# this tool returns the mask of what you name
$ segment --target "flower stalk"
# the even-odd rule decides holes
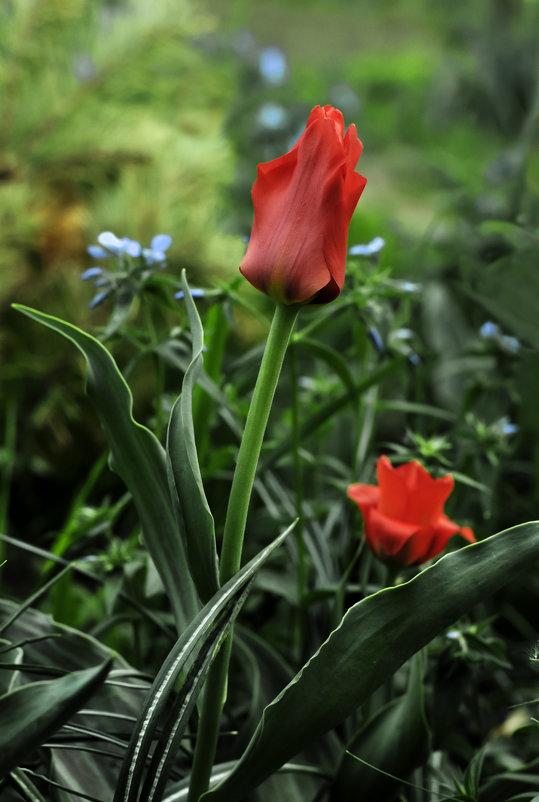
[[[230,495],[224,529],[220,562],[220,581],[223,585],[240,569],[245,529],[250,499],[262,444],[278,380],[286,351],[298,314],[300,304],[287,305],[277,304],[248,414],[239,452]],[[191,776],[188,802],[196,802],[208,787],[216,749],[222,708],[226,697],[226,689],[231,647],[231,637],[229,637],[212,664],[207,677]]]

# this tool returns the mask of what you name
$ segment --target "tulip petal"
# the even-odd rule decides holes
[[[445,515],[441,515],[435,527],[435,536],[430,546],[421,562],[425,562],[433,558],[444,550],[450,538],[457,533],[470,542],[475,542],[475,537],[472,531],[469,527],[460,527]]]
[[[421,525],[434,525],[442,515],[445,502],[452,491],[455,482],[450,474],[435,480],[416,460],[394,469],[386,456],[381,456],[377,464],[378,479],[381,491],[380,510],[384,515],[404,521]]]
[[[379,495],[380,491],[378,487],[374,485],[358,484],[353,484],[348,487],[347,492],[348,497],[355,501],[360,509],[364,519],[370,509],[377,506],[379,501]]]
[[[402,565],[402,560],[398,557],[418,530],[417,525],[390,518],[380,513],[379,509],[371,508],[368,513],[368,517],[365,522],[365,536],[368,547],[381,559],[399,561]]]
[[[423,526],[418,528],[404,545],[400,552],[394,556],[395,561],[405,566],[415,565],[419,565],[429,560],[433,556],[444,549],[447,541],[436,551],[437,533],[433,526]]]

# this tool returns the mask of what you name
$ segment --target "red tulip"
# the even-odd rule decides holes
[[[450,473],[436,480],[415,460],[394,469],[386,456],[380,456],[377,465],[378,486],[359,484],[350,485],[346,494],[358,504],[364,519],[366,543],[371,550],[378,558],[402,565],[418,565],[431,559],[443,551],[450,537],[457,532],[469,542],[476,542],[472,530],[467,527],[460,527],[442,513],[445,502],[453,490],[454,481]]]
[[[342,112],[330,106],[316,107],[311,112],[305,130],[294,147],[284,156],[258,166],[258,174],[252,192],[255,213],[252,232],[246,254],[240,265],[240,271],[259,290],[286,304],[297,303],[321,304],[330,302],[338,296],[344,283],[348,229],[352,215],[366,182],[365,178],[353,170],[363,149],[354,125],[349,126],[345,137]]]

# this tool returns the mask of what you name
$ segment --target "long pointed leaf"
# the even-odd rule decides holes
[[[250,743],[236,768],[222,784],[204,796],[209,802],[234,802],[248,797],[251,790],[314,739],[342,721],[409,658],[452,622],[505,584],[539,558],[539,522],[530,522],[505,531],[446,556],[405,584],[383,590],[361,601],[349,609],[339,626],[277,698],[267,707]]]
[[[235,602],[225,613],[222,624],[214,630],[211,637],[206,641],[187,677],[182,688],[175,701],[165,723],[162,735],[154,751],[147,778],[140,797],[141,802],[161,802],[171,766],[197,700],[204,683],[210,666],[228,634],[249,592],[250,586],[253,580],[251,579],[243,590],[234,596]]]
[[[427,728],[424,707],[423,664],[421,651],[412,657],[407,692],[381,709],[365,724],[354,738],[343,756],[332,787],[330,798],[331,802],[357,802],[357,789],[361,788],[366,799],[392,799],[401,783],[393,777],[406,779],[412,771],[425,761],[429,752],[428,748],[429,732]]]
[[[183,520],[187,551],[191,572],[201,598],[205,602],[215,593],[219,585],[214,522],[204,491],[198,459],[193,420],[192,408],[193,390],[203,368],[203,331],[199,315],[187,284],[184,271],[182,271],[182,284],[192,337],[192,359],[184,375],[181,394],[172,410],[168,432],[167,451],[172,471],[174,489],[177,494]]]
[[[70,673],[57,679],[30,683],[19,687],[0,698],[0,778],[11,771],[33,751],[43,743],[64,723],[81,708],[103,682],[109,671],[112,661],[108,661],[95,667]]]
[[[218,591],[199,613],[179,639],[165,660],[152,686],[131,738],[130,744],[122,765],[114,799],[114,802],[134,802],[137,798],[148,754],[163,712],[172,693],[176,682],[190,661],[208,650],[208,640],[213,653],[214,638],[213,631],[221,619],[232,619],[243,603],[243,594],[246,585],[260,566],[283,541],[293,528],[293,524],[255,557]],[[196,681],[196,675],[192,675],[192,682]]]
[[[25,773],[19,769],[14,769],[10,774],[10,781],[18,790],[21,795],[29,802],[48,802]]]
[[[134,420],[132,412],[133,401],[130,390],[109,351],[95,338],[67,322],[21,305],[13,305],[18,311],[60,333],[74,344],[84,355],[88,364],[87,393],[97,411],[110,446],[113,468],[121,477],[130,491],[139,515],[146,544],[164,584],[179,631],[194,617],[199,608],[196,592],[189,572],[183,540],[175,518],[169,491],[164,449],[152,432]]]

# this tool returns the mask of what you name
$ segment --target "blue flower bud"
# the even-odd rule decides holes
[[[108,295],[108,292],[104,291],[99,293],[92,299],[88,305],[88,308],[92,310],[102,303]]]
[[[102,269],[98,267],[91,267],[83,272],[80,276],[81,280],[89,280],[101,275]]]
[[[192,298],[199,298],[204,297],[205,293],[204,289],[198,288],[191,288],[190,293]],[[184,292],[179,290],[174,296],[175,298],[180,300],[184,298]]]
[[[110,258],[111,254],[99,246],[97,245],[91,245],[87,247],[87,251],[94,259]]]

